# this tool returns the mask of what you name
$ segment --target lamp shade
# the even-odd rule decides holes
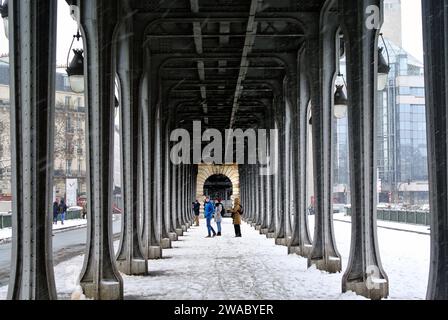
[[[7,40],[9,37],[9,29],[8,10],[8,0],[3,1],[3,5],[0,5],[0,14],[3,20],[4,25],[4,29]]]
[[[384,90],[387,84],[388,75],[390,71],[390,67],[385,60],[385,59],[382,52],[384,48],[379,48],[378,55],[378,90],[380,91]]]
[[[83,50],[79,49],[80,50],[74,49],[74,56],[71,62],[66,71],[68,75],[71,88],[74,92],[79,93],[84,92],[84,65]]]
[[[343,90],[344,86],[340,85],[336,85],[336,90],[334,96],[334,115],[337,119],[341,119],[347,116],[347,98]]]

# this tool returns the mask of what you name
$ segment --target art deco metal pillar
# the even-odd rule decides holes
[[[259,165],[255,163],[254,168],[254,181],[255,181],[254,185],[255,207],[255,215],[254,227],[258,230],[260,229],[261,225],[261,201],[260,197],[261,195],[260,182]]]
[[[307,215],[306,196],[306,148],[308,119],[307,119],[309,100],[309,92],[308,83],[305,71],[307,67],[304,55],[306,48],[302,48],[299,52],[298,58],[299,60],[299,86],[298,90],[299,94],[299,106],[293,110],[293,136],[297,137],[296,141],[293,145],[293,162],[295,169],[294,187],[296,207],[296,213],[294,222],[292,238],[288,248],[288,253],[295,253],[304,257],[308,257],[311,251],[312,245],[309,232]]]
[[[349,125],[349,136],[352,222],[352,236],[349,262],[342,281],[342,292],[350,290],[372,299],[380,299],[388,296],[388,278],[381,265],[377,239],[376,212],[376,183],[377,179],[375,150],[376,132],[374,123],[377,97],[377,66],[378,56],[377,42],[379,30],[374,28],[367,19],[371,18],[368,8],[373,6],[382,10],[382,0],[368,0],[358,1],[342,0],[340,4],[340,22],[343,27],[347,50],[348,121]],[[383,17],[377,17],[378,29]]]
[[[336,28],[330,19],[329,8],[324,8],[321,18],[320,35],[316,24],[314,29],[315,33],[309,35],[306,44],[306,51],[308,71],[308,77],[310,85],[310,95],[312,111],[312,131],[314,170],[315,210],[315,224],[312,250],[308,258],[308,266],[315,265],[318,269],[330,272],[341,272],[341,257],[337,249],[333,231],[332,214],[331,144],[331,132],[332,110],[333,80],[335,69],[336,52],[335,47]]]
[[[10,76],[12,188],[13,197],[12,206],[12,239],[10,280],[8,290],[8,299],[23,300],[45,300],[57,298],[54,280],[52,257],[52,225],[50,216],[52,200],[54,109],[54,83],[57,5],[55,0],[15,0],[9,2]]]
[[[159,189],[161,193],[160,211],[160,215],[162,220],[161,241],[161,245],[162,249],[167,249],[171,248],[171,241],[169,237],[170,220],[169,216],[170,212],[170,203],[169,198],[170,194],[169,177],[169,145],[168,143],[166,126],[161,118],[160,122],[160,126],[159,130],[160,134],[160,153],[159,157],[160,163],[160,176],[158,182],[160,185]]]
[[[448,2],[444,0],[434,0],[432,1],[423,1],[422,4],[425,63],[426,112],[427,116],[429,178],[431,217],[431,249],[429,279],[427,294],[427,299],[448,300],[448,203],[447,199],[448,189],[448,167],[447,156],[448,130],[446,121],[448,117],[448,37],[447,33],[448,25]]]
[[[144,52],[144,61],[145,65],[144,70],[145,74],[142,83],[142,91],[143,99],[146,103],[142,105],[142,151],[143,173],[143,214],[145,215],[143,233],[143,247],[145,256],[149,259],[158,259],[162,257],[162,250],[160,245],[159,220],[156,213],[155,201],[154,168],[154,160],[153,156],[155,148],[154,149],[155,131],[155,119],[156,113],[153,106],[157,104],[157,90],[158,86],[152,82],[156,82],[156,77],[152,76],[149,70],[149,62],[151,58],[148,49],[142,49]]]
[[[120,271],[129,275],[147,274],[147,260],[144,255],[138,230],[139,176],[140,169],[139,152],[140,133],[139,126],[141,117],[140,96],[140,82],[142,74],[142,51],[137,44],[141,40],[136,38],[132,21],[129,16],[120,24],[117,57],[117,72],[121,87],[120,127],[121,131],[121,176],[123,196],[123,202],[122,229],[120,245],[116,257],[117,266]]]
[[[269,238],[274,238],[277,227],[278,203],[278,178],[280,174],[279,169],[280,165],[279,164],[280,160],[279,149],[278,143],[276,143],[274,148],[273,153],[274,154],[270,153],[270,159],[275,158],[275,166],[274,174],[269,176],[269,199],[270,197],[269,203],[269,207],[268,211],[270,214],[269,224],[267,236]],[[277,122],[276,124],[275,120],[273,124],[274,129],[278,130]],[[269,146],[273,143],[270,141],[273,137],[269,137]]]
[[[168,199],[169,201],[167,205],[169,209],[168,216],[170,221],[169,226],[169,231],[168,236],[171,241],[177,241],[178,237],[176,233],[177,224],[176,213],[176,185],[177,181],[176,176],[176,167],[170,160],[170,151],[169,132],[166,139],[167,146],[166,147],[167,153],[165,156],[168,163],[169,176],[168,179],[170,179],[170,190],[168,187]]]
[[[284,97],[279,100],[281,106],[276,110],[279,114],[279,124],[278,129],[280,133],[279,145],[277,150],[279,162],[278,167],[278,172],[275,176],[275,189],[277,194],[276,199],[277,223],[275,235],[275,243],[278,245],[286,245],[285,219],[286,209],[286,179],[285,160],[286,156],[285,137],[285,118],[286,114],[283,106],[285,101]]]
[[[87,243],[87,249],[80,277],[80,283],[87,297],[100,300],[105,299],[123,299],[122,279],[115,265],[112,238],[112,192],[113,158],[114,114],[114,93],[115,71],[113,59],[114,47],[114,33],[116,28],[118,16],[118,6],[116,2],[101,0],[92,0],[80,2],[80,21],[83,32],[87,55],[85,73],[87,75],[86,90],[87,120],[86,124],[87,138],[87,198],[89,202],[88,210]]]

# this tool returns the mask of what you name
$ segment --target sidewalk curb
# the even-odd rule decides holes
[[[406,232],[414,233],[424,235],[430,236],[430,232],[425,232],[410,230],[396,228],[392,227],[382,226],[377,225],[377,228],[389,229],[390,230]],[[336,218],[332,219],[335,221],[349,223],[351,224],[351,221],[341,220]]]
[[[83,225],[79,225],[67,227],[61,228],[54,230],[53,231],[53,235],[59,233],[74,230],[84,228],[88,225],[86,224],[81,224]],[[0,240],[0,244],[7,244],[12,242],[12,237],[7,238],[1,239]]]

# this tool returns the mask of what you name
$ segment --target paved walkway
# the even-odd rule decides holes
[[[242,238],[235,238],[231,221],[228,217],[223,223],[223,237],[205,238],[206,234],[205,220],[201,220],[201,227],[191,227],[179,241],[173,242],[173,249],[163,250],[164,259],[149,261],[149,274],[145,276],[129,276],[123,275],[125,299],[212,299],[221,300],[268,299],[364,299],[351,292],[340,294],[342,273],[331,274],[307,267],[307,260],[296,255],[287,255],[287,248],[283,246],[276,246],[273,239],[268,239],[260,234],[247,224],[242,225]],[[390,281],[390,299],[424,299],[426,290],[429,248],[429,236],[384,229],[379,229],[380,246],[384,265]],[[60,299],[69,299],[76,286],[76,280],[82,266],[83,256],[79,256],[56,266],[55,273],[57,288]],[[350,244],[350,223],[335,222],[335,229],[337,244],[342,256],[343,270],[346,266]],[[0,289],[0,300],[5,298],[6,286]]]

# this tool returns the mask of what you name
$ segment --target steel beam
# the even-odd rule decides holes
[[[118,3],[104,0],[92,0],[80,2],[80,20],[86,51],[88,55],[86,62],[86,95],[87,115],[86,130],[89,134],[86,142],[87,146],[87,198],[90,204],[88,208],[87,249],[80,277],[80,283],[87,297],[99,300],[114,299],[123,299],[122,279],[113,260],[114,256],[112,238],[112,182],[113,172],[114,96],[115,69],[113,64],[114,40],[114,31],[116,27],[118,18]]]
[[[54,108],[54,88],[56,44],[56,22],[57,4],[55,0],[15,0],[9,2],[10,75],[12,190],[12,239],[10,280],[8,290],[8,299],[21,300],[48,300],[57,298],[54,279],[52,256],[52,226],[50,212],[52,212]]]
[[[134,38],[133,22],[128,17],[120,24],[117,54],[117,73],[120,84],[121,101],[120,110],[120,121],[121,139],[120,143],[121,163],[121,175],[123,198],[122,230],[120,244],[116,257],[117,268],[126,275],[139,275],[147,273],[147,260],[143,252],[141,240],[138,233],[138,213],[139,193],[138,189],[140,168],[139,153],[139,140],[141,112],[140,97],[140,82],[142,74],[142,54],[135,44],[140,40]]]
[[[422,5],[425,63],[425,76],[428,146],[429,179],[431,216],[431,243],[430,266],[427,299],[442,300],[448,300],[448,202],[447,198],[448,190],[448,163],[447,159],[448,127],[446,121],[448,117],[448,20],[448,4],[446,0],[435,0],[431,1],[423,1]]]
[[[389,292],[389,282],[386,274],[382,267],[378,245],[376,220],[377,216],[377,176],[375,150],[376,135],[374,121],[376,119],[377,101],[378,29],[366,27],[366,14],[368,6],[375,6],[382,9],[383,0],[370,0],[356,1],[344,0],[339,2],[340,20],[343,29],[347,47],[347,79],[348,103],[348,117],[350,176],[350,180],[352,219],[351,218],[352,235],[349,261],[342,280],[342,292],[351,291],[372,299],[379,299],[387,297]]]
[[[311,101],[313,158],[315,201],[315,224],[312,250],[308,259],[308,266],[315,265],[318,269],[330,272],[340,272],[342,267],[341,257],[337,249],[333,231],[332,208],[332,163],[331,158],[332,142],[332,103],[334,79],[336,71],[336,59],[338,58],[336,48],[336,39],[339,26],[338,16],[332,11],[329,3],[329,7],[324,8],[320,24],[320,33],[310,37],[306,45],[307,63],[309,70],[310,94]]]

